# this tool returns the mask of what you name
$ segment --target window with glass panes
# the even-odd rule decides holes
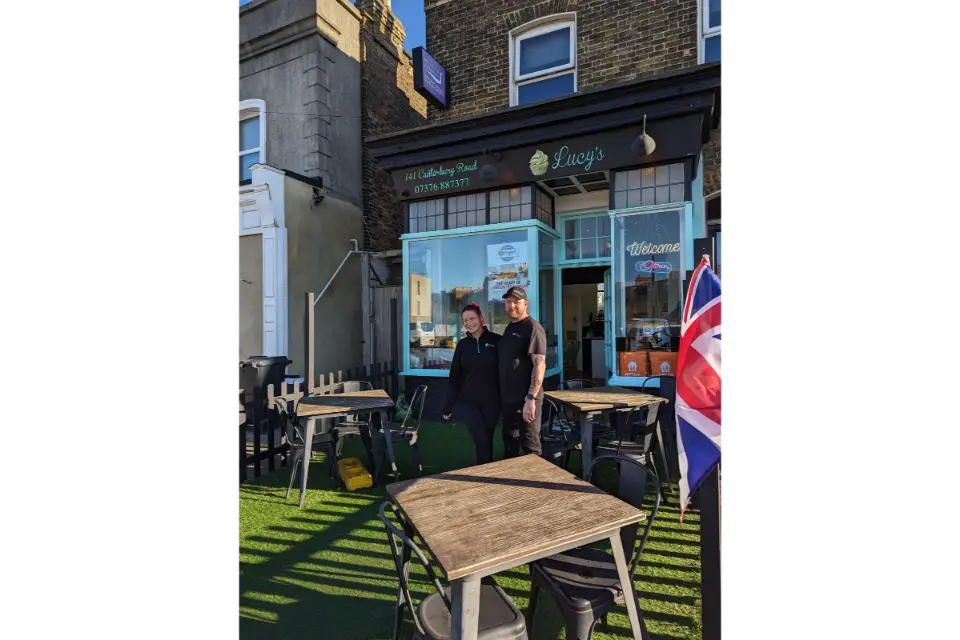
[[[702,0],[702,18],[701,22],[702,44],[701,48],[704,63],[721,61],[721,0]]]
[[[605,212],[594,214],[573,216],[562,218],[564,262],[574,261],[593,260],[607,258],[611,255],[610,216]]]
[[[513,34],[513,58],[511,62],[511,105],[521,105],[571,94],[576,92],[576,25],[573,14],[567,14],[560,19],[528,29],[523,29]]]
[[[614,198],[615,208],[619,209],[675,203],[685,201],[684,163],[675,164],[641,168],[616,173],[614,183]]]

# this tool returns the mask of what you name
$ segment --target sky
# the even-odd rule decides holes
[[[424,0],[392,0],[392,10],[402,24],[406,33],[404,48],[409,51],[418,46],[425,46],[425,23]]]

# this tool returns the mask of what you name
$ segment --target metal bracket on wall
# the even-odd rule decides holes
[[[356,239],[351,239],[350,242],[352,243],[353,247],[346,255],[325,286],[316,297],[313,304],[316,305],[330,286],[335,278],[347,261],[351,255],[357,254],[362,252],[358,249],[358,244]]]

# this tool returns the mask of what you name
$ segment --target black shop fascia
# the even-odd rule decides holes
[[[501,334],[509,322],[499,296],[516,284],[527,287],[531,312],[548,333],[547,388],[558,386],[563,378],[587,377],[601,383],[636,387],[674,367],[685,276],[693,269],[698,241],[708,237],[703,198],[701,150],[720,123],[720,64],[714,63],[536,103],[368,139],[367,143],[382,167],[391,173],[396,193],[404,208],[403,261],[403,335],[399,349],[408,386],[427,383],[439,404],[456,342],[462,337],[461,308],[472,301],[480,305],[489,329]],[[569,301],[575,290],[582,304],[585,285],[598,293],[588,310]],[[436,413],[431,401],[424,415]]]

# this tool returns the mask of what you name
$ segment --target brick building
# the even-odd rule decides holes
[[[393,17],[389,2],[337,0],[255,0],[239,7],[240,234],[240,359],[255,355],[287,356],[295,361],[290,371],[303,374],[306,360],[303,321],[305,292],[319,293],[354,246],[362,250],[399,249],[403,212],[389,175],[378,169],[363,143],[364,136],[379,135],[426,123],[426,101],[413,90],[411,57],[402,50],[403,26]],[[367,267],[355,256],[348,259],[315,308],[317,326],[336,324],[339,340],[316,340],[314,358],[317,372],[345,369],[361,365],[364,330],[362,292],[356,284]]]
[[[674,372],[686,281],[701,254],[709,251],[719,272],[720,108],[720,2],[713,0],[540,0],[426,0],[426,52],[437,64],[416,71],[432,88],[427,125],[365,139],[382,170],[392,172],[394,193],[403,202],[402,271],[403,333],[400,353],[408,385],[429,385],[427,415],[434,415],[443,399],[453,349],[462,332],[460,310],[467,301],[480,304],[489,328],[499,333],[509,325],[499,298],[509,285],[520,284],[528,289],[531,313],[547,330],[547,387],[569,378],[589,378],[601,383],[628,386],[657,385],[654,375]],[[422,312],[412,324],[411,295],[422,303],[424,287],[430,288],[429,319]]]

